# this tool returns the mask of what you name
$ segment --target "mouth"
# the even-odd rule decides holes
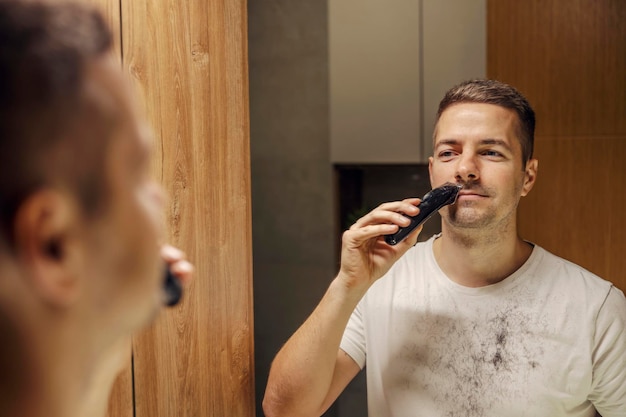
[[[460,199],[471,199],[484,198],[488,197],[486,194],[474,191],[468,190],[461,190],[458,195],[459,200]]]

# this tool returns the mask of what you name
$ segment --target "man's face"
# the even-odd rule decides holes
[[[103,327],[109,326],[114,333],[134,331],[151,320],[161,304],[161,286],[164,266],[159,255],[159,244],[162,237],[163,218],[163,198],[161,189],[149,176],[150,151],[152,139],[150,131],[145,124],[131,95],[132,89],[123,76],[118,64],[108,59],[94,62],[87,71],[87,89],[95,102],[107,116],[112,127],[104,157],[104,202],[102,210],[84,224],[86,283],[88,297],[87,301]]]
[[[521,146],[517,136],[518,119],[514,111],[496,105],[477,103],[460,103],[447,108],[442,114],[437,124],[433,156],[428,160],[432,187],[439,186],[446,182],[461,183],[465,185],[459,196],[456,204],[445,208],[441,211],[444,221],[453,227],[466,228],[484,228],[492,226],[514,224],[516,210],[520,197],[528,193],[534,181],[537,161],[533,160],[522,166]]]

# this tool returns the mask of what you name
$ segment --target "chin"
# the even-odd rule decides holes
[[[144,329],[154,322],[161,310],[163,306],[160,294],[160,292],[148,299],[144,298],[140,303],[135,304],[134,311],[128,313],[127,317],[129,325],[133,327],[128,329],[131,334]]]
[[[447,221],[451,226],[459,228],[472,229],[483,228],[491,223],[491,218],[487,216],[481,215],[478,213],[458,213],[458,212],[448,217]]]
[[[158,316],[163,308],[163,304],[161,294],[159,290],[159,293],[155,295],[151,304],[146,310],[144,321],[142,327],[146,327],[150,325]]]

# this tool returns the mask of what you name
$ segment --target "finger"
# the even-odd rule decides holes
[[[416,211],[416,206],[422,201],[418,198],[408,198],[401,201],[397,201],[384,203],[379,206],[376,210],[380,209],[383,210],[398,212],[408,214],[413,216]]]
[[[377,225],[396,225],[401,227],[405,227],[409,225],[410,221],[407,217],[399,213],[387,211],[374,211],[360,219],[355,223],[351,226],[350,230],[357,230],[368,226]]]
[[[422,224],[414,230],[399,244],[404,245],[411,247],[416,245],[419,235],[423,229],[424,224]]]
[[[165,261],[169,263],[180,260],[185,259],[186,257],[185,253],[179,249],[175,247],[168,244],[163,244],[160,251],[162,257]]]
[[[378,224],[374,225],[368,225],[363,227],[347,230],[349,231],[344,232],[343,239],[344,243],[349,247],[357,247],[371,239],[377,238],[381,236],[397,232],[399,226],[392,224]]]
[[[164,261],[167,263],[170,270],[182,283],[188,283],[192,279],[195,268],[190,262],[186,260],[186,254],[179,249],[170,245],[166,244],[161,247],[161,255]]]
[[[180,261],[175,261],[169,265],[171,271],[183,284],[187,284],[192,280],[195,269],[193,265],[189,262],[185,260],[178,260]]]
[[[409,204],[410,205],[396,206],[397,210],[376,209],[361,218],[351,226],[351,229],[357,229],[368,225],[381,224],[385,223],[397,225],[401,227],[406,227],[411,223],[407,216],[416,216],[419,212],[419,208]]]
[[[421,201],[421,199],[419,198],[409,198],[402,200],[403,203],[407,203],[413,205],[413,206],[417,206]]]
[[[394,202],[384,203],[375,209],[359,219],[352,225],[352,228],[357,228],[372,224],[383,223],[392,223],[401,226],[408,226],[408,221],[405,216],[414,216],[418,214],[419,210],[416,206],[421,200],[414,198],[412,199],[408,199],[398,202]]]

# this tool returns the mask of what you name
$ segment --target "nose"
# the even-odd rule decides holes
[[[477,163],[473,155],[460,155],[462,156],[458,159],[458,163],[456,168],[455,179],[461,182],[476,182],[479,178],[479,168]]]

